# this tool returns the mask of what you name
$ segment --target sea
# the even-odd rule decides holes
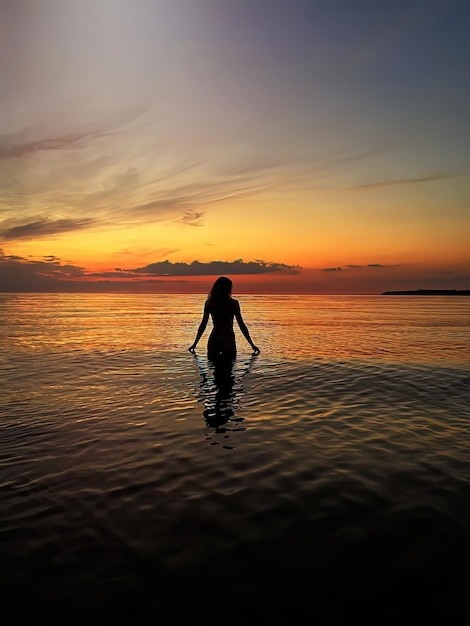
[[[443,619],[450,625],[468,619],[470,581],[470,298],[431,296],[236,295],[252,338],[262,352],[256,356],[237,328],[238,358],[221,371],[205,358],[209,326],[192,355],[189,351],[202,315],[204,294],[4,294],[0,294],[0,596],[5,623],[84,624],[171,624],[181,619],[208,624],[334,624],[354,620],[374,624]]]

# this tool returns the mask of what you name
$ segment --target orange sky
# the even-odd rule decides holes
[[[470,16],[467,4],[451,1],[437,8],[400,1],[389,6],[381,3],[364,18],[345,1],[334,4],[296,0],[273,4],[259,0],[255,6],[222,1],[216,6],[204,0],[119,1],[110,12],[105,3],[52,0],[43,10],[18,11],[13,5],[3,9],[0,37],[9,66],[0,66],[3,89],[0,95],[0,281],[1,291],[128,289],[156,291],[205,290],[217,275],[205,276],[215,261],[225,261],[224,272],[244,291],[316,293],[378,293],[389,289],[470,288],[470,167],[468,111],[470,46],[465,26]]]

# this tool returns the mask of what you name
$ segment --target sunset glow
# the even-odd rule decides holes
[[[228,0],[55,0],[42,4],[20,0],[0,8],[0,78],[5,87],[0,94],[0,291],[206,291],[217,274],[210,274],[213,262],[222,261],[239,292],[320,293],[377,293],[393,289],[470,289],[470,127],[468,120],[470,46],[468,36],[469,5],[459,0],[444,2],[412,1],[351,3],[345,0],[328,3],[311,0],[232,2]]]

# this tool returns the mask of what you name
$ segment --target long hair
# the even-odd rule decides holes
[[[221,302],[231,297],[233,283],[228,277],[222,276],[217,279],[214,283],[208,296],[208,301],[211,303]]]

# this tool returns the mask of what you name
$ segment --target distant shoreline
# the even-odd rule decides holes
[[[435,295],[444,296],[470,296],[470,290],[449,290],[427,289],[418,289],[420,290],[402,291],[387,291],[382,293],[381,295],[418,295],[431,296]]]

